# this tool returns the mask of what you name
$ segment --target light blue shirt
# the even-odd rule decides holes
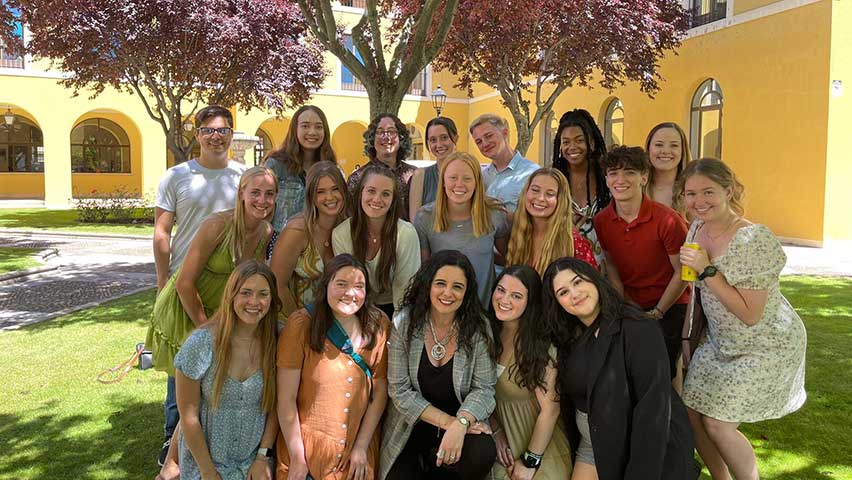
[[[498,172],[493,162],[485,167],[482,172],[484,182],[487,187],[486,194],[491,197],[496,198],[503,202],[507,210],[511,212],[515,212],[518,202],[518,198],[529,176],[541,167],[539,165],[523,157],[520,153],[516,151],[506,168]]]

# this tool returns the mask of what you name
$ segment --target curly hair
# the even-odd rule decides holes
[[[379,113],[371,122],[363,135],[364,141],[364,153],[370,160],[377,160],[377,152],[375,147],[376,131],[381,120],[385,118],[392,118],[398,133],[399,143],[399,148],[397,152],[397,163],[404,161],[412,151],[413,146],[409,131],[405,124],[395,115],[390,113]]]
[[[380,246],[380,258],[378,263],[376,284],[381,292],[390,291],[392,287],[392,273],[396,263],[397,224],[403,213],[403,206],[401,198],[401,187],[398,178],[388,167],[373,163],[365,167],[355,189],[352,204],[352,214],[350,222],[350,231],[353,247],[353,255],[360,261],[366,263],[367,251],[369,246],[368,217],[361,206],[363,191],[366,183],[372,175],[381,175],[391,180],[393,185],[393,197],[381,229]]]
[[[496,285],[506,276],[514,277],[522,283],[527,290],[527,306],[518,320],[519,324],[518,331],[513,343],[515,358],[515,363],[509,367],[508,373],[511,379],[520,386],[531,390],[537,388],[546,389],[545,373],[546,368],[554,363],[549,354],[551,342],[548,326],[541,314],[541,296],[542,284],[538,273],[531,267],[527,265],[512,265],[503,270],[497,278]],[[494,310],[493,296],[488,310],[488,314],[495,341],[495,360],[499,358],[503,350],[503,345],[500,340],[500,336],[503,326],[503,322],[497,319]]]
[[[570,171],[567,160],[561,154],[561,135],[564,129],[572,126],[580,128],[583,133],[586,146],[588,166],[586,176],[586,200],[589,205],[597,205],[597,208],[602,208],[608,204],[611,197],[605,181],[605,175],[600,166],[600,162],[606,152],[606,143],[600,130],[589,112],[583,109],[575,109],[562,115],[554,137],[553,158],[552,165],[564,174],[570,185]],[[590,179],[593,171],[595,176],[596,198],[591,199]]]
[[[493,356],[494,348],[486,319],[479,300],[475,271],[468,258],[458,250],[443,250],[436,253],[423,263],[408,285],[400,309],[410,308],[409,323],[405,339],[405,350],[409,350],[414,335],[424,331],[432,307],[431,296],[431,284],[438,270],[446,266],[455,266],[463,271],[467,284],[462,303],[454,315],[458,331],[457,339],[459,348],[463,349],[469,354],[473,353],[474,341],[478,333],[487,343],[487,349]]]
[[[309,333],[309,344],[311,349],[319,353],[324,352],[327,333],[334,321],[334,314],[327,300],[327,293],[329,285],[339,270],[346,267],[352,267],[361,271],[364,276],[366,296],[364,303],[356,315],[366,342],[364,348],[369,349],[373,348],[377,332],[380,327],[379,320],[382,311],[372,305],[368,272],[364,264],[354,257],[348,254],[340,254],[333,258],[326,266],[316,288],[317,293],[311,318]]]

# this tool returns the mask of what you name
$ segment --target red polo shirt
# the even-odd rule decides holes
[[[654,307],[662,296],[672,276],[680,273],[674,271],[668,256],[677,254],[685,241],[687,233],[687,224],[674,210],[647,197],[644,195],[638,217],[629,224],[617,215],[614,200],[594,218],[594,227],[601,246],[613,260],[621,278],[626,295],[646,310]],[[688,290],[674,303],[685,304],[688,300]]]

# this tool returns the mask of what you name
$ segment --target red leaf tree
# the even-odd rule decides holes
[[[20,51],[23,46],[20,37],[16,34],[17,28],[16,26],[19,20],[17,17],[17,2],[13,0],[0,0],[0,46],[9,53],[16,53]]]
[[[212,103],[245,108],[260,107],[278,112],[309,100],[312,90],[320,87],[325,75],[321,54],[317,46],[304,41],[304,21],[297,7],[285,0],[19,0],[24,20],[33,34],[26,48],[33,56],[51,59],[55,67],[70,75],[61,83],[77,92],[88,88],[96,97],[108,87],[137,94],[152,119],[160,125],[167,139],[167,146],[178,161],[185,161],[191,153],[193,138],[182,133],[182,125],[203,104]]]
[[[459,0],[363,0],[364,8],[362,16],[351,30],[352,49],[347,49],[343,39],[344,27],[335,18],[331,0],[296,0],[307,21],[308,28],[325,49],[337,57],[340,61],[363,85],[368,95],[371,118],[377,114],[387,112],[396,114],[408,89],[417,76],[437,55],[451,25]]]
[[[658,62],[665,52],[676,48],[687,26],[687,15],[677,0],[510,0],[503,2],[480,0],[462,0],[450,32],[441,52],[433,64],[435,68],[448,70],[459,77],[458,86],[470,90],[474,83],[484,83],[500,92],[502,102],[511,113],[518,133],[517,149],[523,154],[527,151],[537,125],[549,115],[557,98],[568,88],[576,85],[590,87],[595,83],[609,90],[628,81],[638,82],[640,89],[650,95],[659,90]]]

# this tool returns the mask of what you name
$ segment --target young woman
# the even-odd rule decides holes
[[[779,275],[787,260],[779,241],[766,226],[751,223],[743,217],[742,197],[743,187],[730,168],[719,160],[702,159],[688,164],[679,180],[677,190],[682,193],[686,210],[694,220],[687,239],[700,244],[700,250],[681,248],[681,262],[700,273],[695,286],[700,291],[703,310],[707,320],[707,336],[694,353],[690,362],[687,354],[683,360],[688,367],[683,390],[684,401],[689,408],[698,451],[714,479],[758,479],[754,449],[738,429],[739,424],[783,417],[801,407],[806,398],[804,387],[806,340],[805,326],[779,289]]]
[[[494,410],[495,363],[492,356],[493,348],[489,329],[476,295],[476,280],[472,265],[462,253],[454,250],[445,250],[437,253],[424,263],[413,279],[406,293],[402,308],[396,318],[389,345],[389,395],[392,400],[384,426],[381,453],[381,479],[398,480],[422,480],[452,476],[468,480],[484,479],[488,474],[497,456],[490,429],[484,422]]]
[[[228,279],[218,312],[209,323],[191,333],[175,358],[177,401],[180,413],[179,454],[180,478],[189,480],[243,478],[255,480],[272,480],[271,451],[278,428],[275,406],[275,353],[277,312],[280,307],[273,274],[264,264],[256,260],[247,260],[239,265]]]
[[[436,117],[429,121],[426,126],[427,146],[430,153],[434,158],[436,163],[430,166],[416,170],[411,180],[409,207],[409,218],[414,218],[417,211],[421,206],[435,201],[441,166],[446,157],[455,152],[459,135],[456,125],[449,117]]]
[[[344,254],[333,258],[328,264],[317,290],[322,293],[311,310],[302,309],[289,316],[278,342],[278,412],[281,428],[277,444],[277,479],[302,480],[308,478],[342,480],[346,479],[369,480],[376,478],[378,451],[377,429],[387,402],[387,340],[391,324],[388,318],[369,301],[368,273],[363,264],[352,256]]]
[[[397,116],[389,113],[383,113],[376,116],[370,124],[364,134],[364,153],[370,160],[367,164],[357,169],[349,176],[347,184],[350,194],[354,197],[356,187],[367,166],[373,164],[385,165],[392,170],[399,180],[402,190],[401,199],[403,207],[403,218],[408,221],[408,197],[410,180],[417,168],[404,162],[412,150],[412,143],[408,129]]]
[[[573,225],[570,209],[571,196],[566,177],[555,168],[542,168],[531,174],[521,192],[520,205],[524,208],[518,208],[515,213],[508,249],[507,264],[522,264],[531,266],[541,275],[554,259],[566,256],[575,256],[597,267],[591,245]]]
[[[564,257],[551,264],[545,272],[543,301],[544,315],[557,347],[560,400],[568,428],[568,436],[576,450],[572,480],[670,479],[674,480],[695,479],[699,475],[693,457],[693,439],[685,409],[671,383],[662,332],[656,323],[634,304],[625,300],[595,268],[580,259]]]
[[[353,215],[335,228],[332,234],[334,254],[349,253],[366,265],[369,272],[374,303],[391,318],[401,302],[408,283],[420,266],[419,242],[416,230],[410,223],[400,219],[402,207],[400,195],[401,188],[396,177],[390,169],[377,165],[368,165],[362,175],[353,200]]]
[[[283,312],[285,316],[313,302],[315,286],[323,270],[323,264],[332,258],[331,237],[332,231],[345,217],[348,211],[347,204],[348,197],[344,180],[337,165],[330,162],[320,162],[313,165],[308,173],[305,205],[303,211],[292,218],[288,223],[274,247],[270,265],[278,280],[278,291],[283,303]]]
[[[646,140],[646,147],[652,168],[644,191],[651,199],[681,212],[681,207],[676,200],[678,196],[674,188],[677,177],[691,160],[691,156],[686,134],[678,124],[671,122],[665,122],[657,125],[651,129]]]
[[[312,165],[321,161],[338,162],[330,142],[331,136],[326,116],[320,108],[312,105],[304,105],[295,112],[289,125],[288,131],[282,146],[268,155],[264,165],[274,171],[278,179],[278,193],[274,218],[272,223],[276,232],[280,232],[289,218],[302,210],[305,202],[306,175]]]
[[[145,344],[152,351],[154,368],[168,373],[170,377],[174,377],[173,359],[189,334],[198,327],[205,324],[219,306],[228,279],[237,264],[246,259],[261,259],[273,229],[268,221],[271,217],[277,192],[277,181],[273,173],[265,167],[253,167],[245,172],[240,180],[235,209],[210,216],[202,224],[192,243],[182,266],[177,270],[157,296]]]
[[[609,204],[610,194],[605,182],[605,176],[599,163],[606,152],[605,140],[588,110],[576,109],[562,115],[556,133],[554,143],[553,167],[563,173],[568,181],[572,198],[573,224],[592,245],[598,265],[602,268],[604,258],[594,230],[592,219],[598,212]]]
[[[486,196],[478,161],[472,156],[463,152],[456,152],[445,160],[441,170],[436,201],[420,208],[413,222],[419,236],[422,260],[426,260],[435,252],[442,250],[459,250],[468,257],[475,269],[480,301],[484,303],[489,300],[495,276],[495,248],[501,257],[505,255],[510,228],[508,217],[499,202]]]
[[[498,463],[492,468],[492,478],[520,480],[567,480],[571,471],[571,450],[559,418],[560,408],[556,391],[556,351],[546,331],[540,308],[541,282],[539,274],[528,265],[513,265],[505,269],[498,278],[491,302],[490,321],[495,336],[498,377],[496,388],[496,409],[491,418],[491,425],[496,443]]]

